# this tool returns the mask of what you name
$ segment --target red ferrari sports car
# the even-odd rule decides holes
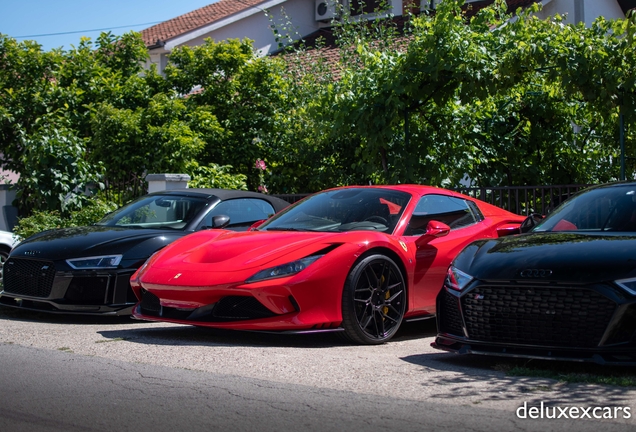
[[[315,194],[286,209],[247,232],[212,230],[191,234],[169,245],[152,256],[131,278],[131,284],[139,302],[132,311],[135,318],[229,329],[302,332],[319,331],[341,331],[354,343],[373,344],[385,342],[395,334],[403,320],[430,318],[435,315],[436,297],[443,284],[450,262],[464,246],[479,238],[493,238],[517,232],[524,218],[478,200],[444,189],[418,185],[358,186],[331,189]]]

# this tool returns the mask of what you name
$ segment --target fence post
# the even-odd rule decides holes
[[[182,189],[187,188],[187,182],[191,179],[189,175],[185,174],[148,174],[145,179],[148,184],[148,193],[167,190]]]

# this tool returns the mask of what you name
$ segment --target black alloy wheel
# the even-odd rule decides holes
[[[392,338],[397,331],[402,321],[406,307],[406,288],[402,272],[392,259],[383,254],[375,254],[362,259],[353,267],[348,276],[343,291],[342,306],[344,334],[351,341],[362,344],[381,344]]]

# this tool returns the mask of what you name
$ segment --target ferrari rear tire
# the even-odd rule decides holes
[[[386,255],[380,254],[375,254],[364,258],[351,269],[344,286],[342,301],[342,309],[344,336],[351,341],[361,344],[381,344],[392,338],[399,328],[406,310],[406,287],[402,273],[394,261]]]

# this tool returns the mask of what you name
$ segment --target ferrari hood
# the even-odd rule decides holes
[[[478,279],[488,281],[523,281],[531,283],[545,283],[550,281],[576,283],[593,283],[628,278],[636,276],[636,237],[594,233],[583,234],[573,233],[530,233],[523,235],[508,237],[495,240],[483,240],[475,242],[465,248],[455,259],[454,265],[461,270]]]
[[[168,233],[162,230],[130,229],[101,226],[86,226],[46,231],[29,237],[12,250],[12,256],[25,256],[56,261],[54,260],[88,256],[96,256],[108,254],[125,254],[130,251],[134,256],[125,256],[125,259],[136,259],[148,257],[149,253],[141,250],[136,251],[134,247],[147,240],[156,238],[164,235],[171,236],[174,241],[175,232],[179,237],[187,233],[176,231]]]
[[[240,232],[224,231],[220,235],[214,232],[207,231],[190,235],[173,244],[168,248],[152,263],[152,267],[159,269],[173,269],[185,272],[189,271],[220,272],[233,272],[262,267],[269,264],[275,265],[299,259],[337,243],[338,233],[298,232]]]

